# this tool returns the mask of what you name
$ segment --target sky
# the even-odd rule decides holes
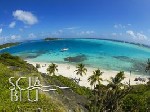
[[[44,38],[48,37],[69,38],[102,38],[120,40],[142,43],[150,45],[150,0],[0,0],[0,44],[8,42],[12,42],[28,40],[35,40]]]

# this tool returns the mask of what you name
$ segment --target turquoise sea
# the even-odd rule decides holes
[[[122,71],[129,71],[136,72],[139,74],[145,74],[146,76],[145,69],[146,63],[148,58],[150,58],[150,49],[131,44],[106,40],[90,39],[60,39],[62,40],[58,40],[44,41],[45,40],[35,41],[25,42],[17,46],[1,50],[0,53],[4,52],[8,52],[14,55],[20,56],[24,59],[29,59],[33,61],[44,62],[68,63],[73,64],[82,63],[86,64],[86,66],[98,68],[103,69],[113,70]],[[68,48],[68,50],[63,52],[60,50],[64,48]]]

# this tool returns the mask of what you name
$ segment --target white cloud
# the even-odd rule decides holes
[[[30,12],[21,10],[17,10],[13,12],[13,15],[16,19],[21,21],[25,23],[25,24],[32,25],[37,23],[38,21],[37,17]]]
[[[0,37],[0,44],[6,43],[5,42],[5,37],[1,36]]]
[[[29,36],[29,38],[36,38],[37,37],[34,33],[30,33]]]
[[[63,31],[65,30],[61,30],[60,28],[60,30],[53,32],[52,35],[59,36],[66,33],[66,32]]]
[[[123,35],[123,33],[112,33],[111,36],[116,37],[122,37]]]
[[[63,30],[58,30],[58,33],[63,33]]]
[[[14,28],[16,24],[16,22],[12,22],[9,24],[9,28]]]
[[[0,30],[0,35],[2,33],[3,29],[1,27]]]
[[[147,40],[148,39],[146,35],[139,33],[137,33],[137,36],[139,40]]]
[[[92,31],[86,31],[86,34],[94,34],[96,32]]]
[[[114,25],[114,28],[118,28],[118,25]]]
[[[19,35],[11,35],[10,38],[11,40],[15,40],[21,38],[21,36]]]
[[[5,36],[1,36],[0,39],[0,44],[11,42],[15,42],[20,41],[22,37],[20,36],[22,35],[9,35]]]
[[[130,36],[134,38],[136,38],[136,37],[135,33],[131,30],[125,32]]]
[[[128,27],[133,26],[130,24],[123,25],[121,24],[115,24],[113,27],[117,29],[126,29]]]
[[[134,39],[143,40],[147,40],[148,39],[147,36],[141,33],[135,32],[131,30],[125,32],[127,33],[127,34]]]
[[[83,35],[87,35],[94,34],[96,32],[92,31],[81,31],[80,34]]]
[[[117,33],[112,33],[112,36],[117,36]]]
[[[114,28],[119,29],[123,29],[127,27],[124,25],[119,24],[116,24],[115,23]]]

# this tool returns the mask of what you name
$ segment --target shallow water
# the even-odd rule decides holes
[[[77,63],[81,63],[81,62],[87,65],[87,66],[111,70],[124,71],[130,71],[137,72],[137,70],[139,74],[145,74],[145,65],[148,58],[150,58],[150,49],[130,44],[124,43],[105,40],[89,39],[63,39],[61,40],[45,41],[43,40],[23,43],[17,46],[1,50],[0,52],[8,52],[14,55],[20,56],[21,57],[25,59],[29,59],[33,61],[49,62],[66,63],[76,64]],[[64,48],[68,48],[69,50],[64,52],[60,52],[62,51],[60,50]]]

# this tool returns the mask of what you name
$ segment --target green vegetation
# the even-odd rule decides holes
[[[35,111],[40,112],[39,107],[42,112],[65,112],[70,110],[76,112],[80,112],[84,110],[86,112],[143,112],[150,112],[150,80],[147,84],[130,86],[130,84],[123,84],[121,83],[124,78],[124,72],[122,71],[117,74],[108,81],[108,85],[102,85],[101,82],[103,80],[101,77],[103,73],[98,69],[94,71],[92,76],[90,76],[88,80],[94,87],[92,90],[88,88],[80,86],[71,79],[64,77],[60,75],[56,77],[55,73],[58,69],[57,70],[57,65],[52,63],[49,67],[48,70],[52,76],[44,74],[39,73],[34,66],[27,63],[18,57],[17,56],[13,56],[8,53],[3,53],[5,54],[0,54],[0,111],[5,112],[27,112],[25,111],[33,112]],[[10,98],[10,88],[14,88],[9,82],[9,77],[14,77],[13,83],[20,77],[34,77],[32,78],[38,77],[40,81],[43,85],[55,85],[61,87],[69,87],[68,89],[62,90],[56,87],[57,91],[45,92],[41,91],[39,94],[39,100],[36,102],[29,102],[27,98],[27,91],[22,91],[22,101],[12,102]],[[87,71],[85,67],[82,63],[82,67],[78,65],[76,71],[80,76]],[[22,79],[19,83],[21,88],[28,88],[28,80]],[[31,98],[35,99],[35,90],[30,95]],[[32,80],[32,84],[34,84],[34,80]]]
[[[57,69],[58,67],[59,66],[53,63],[51,63],[47,69],[47,70],[51,76],[51,74],[55,75],[55,72],[59,70]]]
[[[94,88],[96,84],[99,84],[100,86],[102,79],[100,76],[104,73],[102,72],[98,69],[98,70],[93,71],[93,75],[92,75],[88,78],[88,82],[89,81],[91,86],[95,85],[94,86]]]
[[[150,86],[150,78],[148,78],[148,80],[147,85]]]
[[[126,85],[122,85],[121,82],[123,80],[124,74],[123,72],[118,73],[114,78],[111,78],[111,80],[107,86],[101,84],[100,81],[102,80],[101,78],[102,72],[99,71],[101,70],[95,70],[97,71],[93,72],[93,76],[92,76],[89,78],[92,84],[94,84],[94,82],[98,82],[94,88],[92,93],[94,93],[90,96],[89,100],[90,98],[89,107],[88,105],[90,112],[105,112],[103,111],[112,112],[121,112],[123,111],[121,107],[122,106],[121,103],[123,97],[124,99],[124,96],[128,94],[131,89],[131,87]],[[123,88],[123,89],[120,88],[124,87]]]
[[[54,75],[52,76],[47,76],[47,78],[48,82],[54,85],[62,86],[69,87],[76,93],[80,95],[83,95],[88,97],[91,93],[91,90],[88,88],[80,86],[73,81],[73,80],[66,77],[60,76],[62,75],[58,76]]]
[[[140,85],[130,86],[129,82],[127,85],[121,83],[121,81],[125,78],[124,76],[124,72],[120,71],[114,78],[111,78],[111,80],[107,86],[97,83],[93,90],[92,91],[92,95],[88,98],[90,99],[89,103],[88,108],[90,112],[105,112],[103,111],[112,112],[149,112],[150,110],[150,88],[149,83],[148,81],[147,85]],[[102,78],[97,78],[97,82],[100,79]],[[101,75],[97,76],[100,77]],[[89,78],[91,79],[92,76]],[[95,81],[96,83],[96,78]],[[90,80],[92,81],[94,80]]]
[[[15,46],[21,43],[5,43],[7,44],[0,45],[0,49],[6,48],[9,47]]]
[[[41,68],[40,64],[36,64],[36,68]]]
[[[0,55],[0,111],[3,112],[18,112],[16,111],[23,112],[29,111],[31,112],[38,111],[38,107],[42,109],[42,112],[48,112],[46,111],[53,112],[65,112],[66,110],[66,109],[61,102],[52,97],[47,95],[43,92],[40,92],[39,95],[39,100],[36,102],[29,102],[27,98],[27,91],[22,92],[22,101],[11,101],[10,96],[10,92],[9,88],[13,88],[8,79],[11,77],[14,77],[13,82],[17,80],[20,77],[39,77],[40,80],[44,80],[43,79],[41,76],[32,65],[28,64],[24,61],[19,58],[20,57],[11,56],[11,55],[7,53]],[[28,80],[22,79],[24,80],[19,81],[19,86],[22,88],[27,88],[28,86]],[[35,99],[35,92],[33,91],[30,95],[30,97]],[[20,69],[12,69],[10,66],[16,67]]]
[[[76,74],[82,76],[83,76],[84,73],[86,76],[87,69],[86,69],[84,64],[81,63],[76,66],[77,70],[75,70]]]
[[[43,39],[46,41],[56,40],[59,40],[59,38],[48,37],[48,38]]]
[[[129,112],[129,111],[132,112],[149,112],[150,110],[150,86],[148,85],[134,85],[136,86],[132,86],[132,90],[123,98],[122,103],[122,107],[124,111]]]
[[[148,72],[148,70],[150,75],[150,59],[148,59],[147,64],[145,71]]]
[[[23,68],[23,70],[28,71],[37,71],[37,69],[29,64],[28,64],[23,60],[17,56],[12,56],[8,53],[2,53],[4,54],[0,54],[0,62],[5,65],[6,65],[13,70],[21,70],[19,69]]]
[[[125,78],[125,75],[123,71],[122,71],[118,73],[117,74],[115,77],[111,77],[111,80],[110,80],[108,85],[107,86],[113,89],[116,89],[122,87],[124,85],[120,82]]]

